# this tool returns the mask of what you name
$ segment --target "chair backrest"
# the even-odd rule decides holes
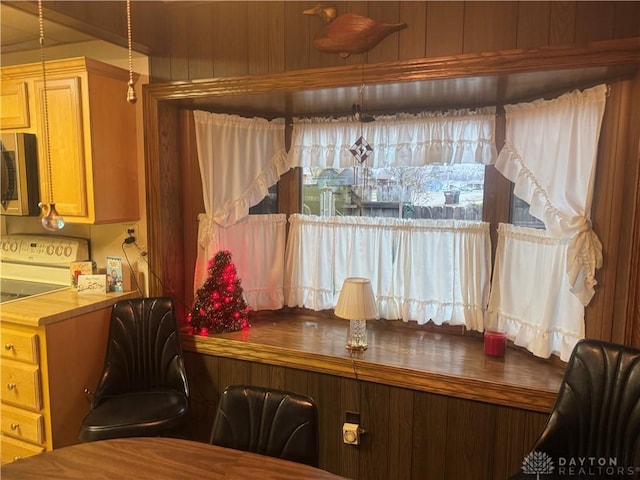
[[[173,300],[167,297],[139,298],[120,301],[113,306],[110,321],[108,341],[103,370],[93,401],[93,407],[98,406],[105,397],[138,391],[167,388],[183,393],[188,397],[188,386],[179,335],[179,330]]]
[[[553,457],[563,457],[567,459],[592,458],[616,461],[621,466],[640,467],[640,350],[595,340],[581,340],[575,347],[568,363],[555,406],[541,435],[534,446],[533,451],[545,452]]]
[[[213,425],[210,443],[226,447],[268,455],[314,466],[318,465],[319,438],[318,409],[313,399],[305,395],[259,387],[240,385],[226,387],[221,396]]]

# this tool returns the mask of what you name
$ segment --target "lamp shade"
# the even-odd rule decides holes
[[[352,277],[345,279],[335,310],[335,315],[341,318],[352,320],[368,320],[378,318],[378,311],[376,302],[370,280],[366,278]]]

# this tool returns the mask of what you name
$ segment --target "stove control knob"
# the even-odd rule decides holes
[[[55,253],[57,256],[61,256],[63,251],[63,247],[59,245],[55,248]]]
[[[15,241],[10,241],[9,244],[9,250],[12,252],[16,252],[18,248],[18,243]]]
[[[72,247],[70,246],[66,246],[63,253],[65,257],[70,257],[72,253]]]
[[[46,248],[46,252],[49,256],[53,255],[54,251],[54,246],[52,245],[48,245]]]

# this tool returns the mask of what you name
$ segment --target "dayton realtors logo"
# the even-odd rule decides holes
[[[533,451],[524,458],[522,468],[523,472],[527,474],[536,474],[536,479],[540,480],[540,474],[552,474],[554,471],[554,465],[552,459],[544,452]]]
[[[544,479],[544,475],[553,474],[562,478],[579,477],[592,477],[597,478],[617,476],[620,477],[628,476],[632,478],[636,472],[640,472],[640,468],[629,467],[618,465],[617,458],[607,457],[557,457],[557,466],[551,457],[544,452],[533,451],[526,456],[523,461],[522,468],[523,474],[536,474],[536,480]]]

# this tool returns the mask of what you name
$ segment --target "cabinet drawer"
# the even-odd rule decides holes
[[[44,452],[44,448],[16,439],[3,435],[0,437],[1,451],[1,460],[2,464],[11,462],[21,458],[24,458]]]
[[[1,353],[2,357],[17,360],[24,361],[37,364],[39,360],[38,343],[38,335],[34,332],[27,332],[4,327],[2,327],[2,346]]]
[[[38,366],[9,360],[2,361],[0,385],[1,387],[0,394],[3,402],[5,402],[38,410],[42,409],[42,399],[40,377],[40,371]]]
[[[43,415],[7,405],[2,404],[1,409],[1,414],[0,423],[2,432],[14,437],[31,442],[41,444],[45,443]]]

